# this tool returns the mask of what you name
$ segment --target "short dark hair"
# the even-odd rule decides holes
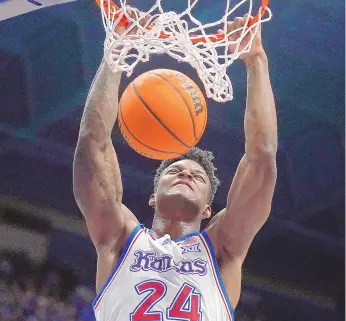
[[[211,185],[211,194],[209,200],[210,204],[212,202],[215,196],[217,189],[220,184],[219,180],[215,174],[216,170],[217,170],[212,161],[214,158],[213,153],[209,151],[202,150],[194,146],[190,151],[176,158],[162,161],[161,165],[157,168],[154,180],[154,189],[156,192],[157,185],[163,171],[172,164],[181,160],[187,159],[192,160],[199,164],[205,171],[210,181]]]

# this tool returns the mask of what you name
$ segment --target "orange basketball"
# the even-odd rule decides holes
[[[121,131],[125,139],[134,150],[147,157],[160,160],[175,158],[188,151],[198,143],[205,129],[207,118],[207,107],[205,99],[199,87],[187,76],[177,71],[165,69],[157,69],[145,73],[136,78],[126,89],[121,98],[119,105],[119,113],[118,117]]]

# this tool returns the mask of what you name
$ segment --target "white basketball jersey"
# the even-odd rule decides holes
[[[150,230],[139,224],[129,236],[114,270],[93,303],[95,314],[97,321],[230,321],[234,321],[233,310],[227,295],[221,278],[213,248],[207,233],[193,233],[172,241],[169,234],[159,238]]]

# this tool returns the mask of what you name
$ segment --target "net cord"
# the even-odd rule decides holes
[[[103,23],[106,33],[106,37],[104,45],[105,56],[108,64],[113,71],[125,71],[129,77],[139,62],[147,62],[152,54],[167,54],[180,62],[188,63],[195,69],[204,85],[207,97],[219,102],[229,101],[233,99],[233,90],[231,81],[226,69],[243,54],[249,52],[253,40],[260,25],[265,22],[270,20],[272,16],[271,9],[262,6],[268,1],[263,0],[261,7],[258,11],[255,19],[250,16],[253,11],[253,0],[241,0],[234,7],[230,9],[230,0],[225,0],[226,5],[223,17],[216,21],[203,24],[190,13],[198,5],[198,0],[188,0],[187,8],[182,13],[165,12],[162,6],[162,0],[156,0],[155,4],[146,12],[135,11],[132,18],[128,13],[127,0],[120,0],[121,6],[117,7],[109,0],[103,0],[100,4]],[[249,2],[247,21],[241,29],[227,32],[227,22],[236,10]],[[223,32],[217,35],[210,35],[206,33],[209,28],[213,28],[222,25]],[[126,23],[127,28],[122,35],[116,34],[115,27],[122,23]],[[248,44],[240,51],[242,40],[250,34]],[[229,36],[239,32],[239,37],[235,40],[231,40]],[[143,19],[148,15],[152,17],[143,25]],[[228,49],[231,44],[235,48],[231,53]],[[189,23],[195,24],[193,28],[189,28]]]

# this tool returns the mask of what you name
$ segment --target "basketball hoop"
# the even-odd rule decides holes
[[[120,6],[115,5],[112,0],[96,0],[101,9],[104,27],[106,32],[106,39],[104,45],[105,56],[108,64],[112,71],[125,71],[129,77],[139,62],[147,62],[152,54],[167,54],[180,62],[187,62],[195,69],[204,85],[207,97],[219,102],[229,101],[233,99],[233,90],[231,81],[227,73],[227,68],[243,54],[249,51],[256,32],[261,24],[271,19],[272,15],[271,11],[268,7],[268,0],[262,0],[261,5],[254,18],[248,20],[244,27],[227,33],[227,21],[234,19],[236,12],[242,5],[247,4],[249,17],[253,12],[253,0],[242,0],[233,7],[229,6],[231,0],[223,0],[226,4],[224,15],[219,20],[209,23],[203,24],[191,14],[192,9],[197,5],[199,0],[187,0],[188,6],[183,12],[179,13],[170,11],[165,12],[162,6],[162,0],[151,0],[156,3],[146,12],[136,12],[135,17],[131,17],[127,11],[126,0],[119,0]],[[129,26],[121,36],[116,33],[114,27],[118,25]],[[239,51],[242,40],[250,33],[250,40],[246,47]],[[222,33],[208,35],[207,30],[216,27],[223,29]],[[229,37],[236,33],[240,36],[235,40],[230,40]],[[228,50],[230,45],[236,48],[233,53]],[[144,25],[143,19],[149,15],[150,17]],[[189,28],[189,24],[195,25]]]

